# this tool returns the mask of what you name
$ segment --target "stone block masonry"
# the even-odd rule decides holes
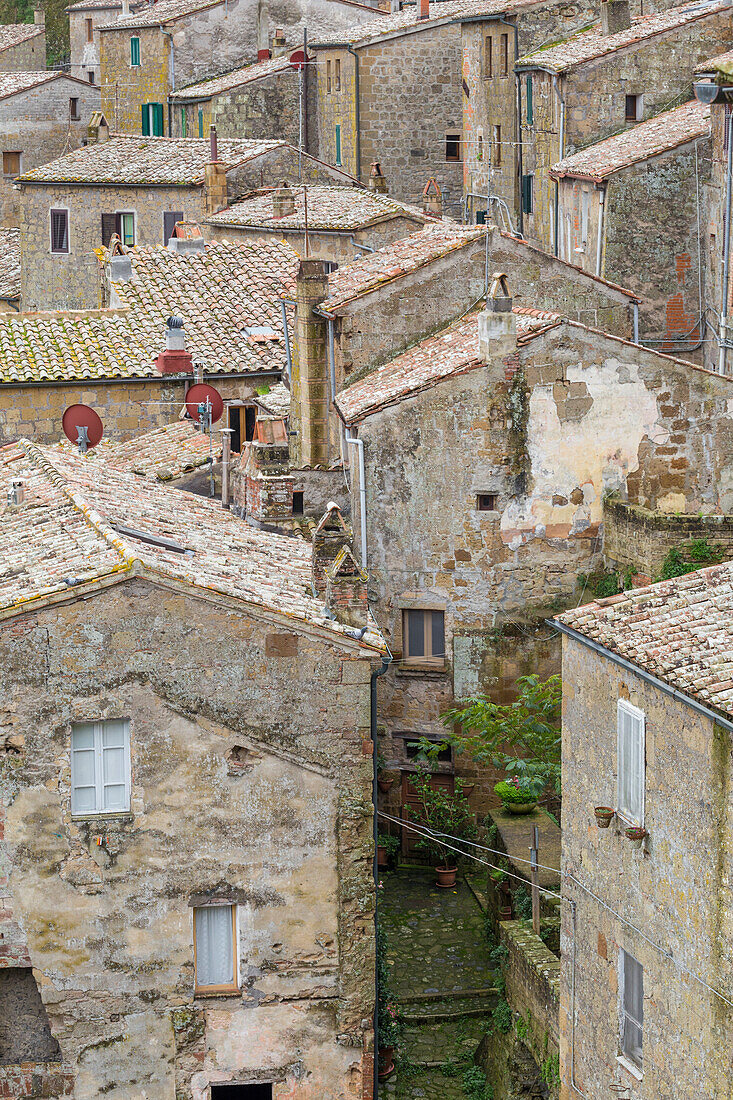
[[[664,514],[608,496],[604,501],[604,558],[609,565],[622,571],[632,570],[654,579],[658,576],[664,561],[670,551],[694,540],[703,540],[725,548],[729,556],[733,555],[733,514],[688,514],[680,513]]]

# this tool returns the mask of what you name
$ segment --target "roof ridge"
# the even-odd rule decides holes
[[[46,453],[38,445],[27,439],[18,440],[28,457],[58,489],[62,492],[91,528],[105,540],[120,556],[124,565],[118,568],[131,570],[137,566],[144,568],[144,562],[115,531],[113,527],[87,503],[82,493],[75,492],[68,483],[65,477],[54,465]]]

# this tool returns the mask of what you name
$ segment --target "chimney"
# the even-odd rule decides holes
[[[423,190],[422,196],[423,202],[423,212],[433,217],[442,218],[443,211],[442,194],[440,187],[435,177],[430,177]]]
[[[326,607],[340,623],[359,628],[367,624],[368,617],[367,574],[357,562],[349,545],[343,544],[334,561],[326,570]]]
[[[130,5],[129,0],[122,0],[122,8],[120,13],[118,17],[119,20],[129,17],[130,13]]]
[[[516,351],[517,342],[516,327],[516,316],[512,311],[512,298],[509,293],[506,274],[498,272],[493,275],[485,310],[480,313],[478,318],[479,340],[479,356],[486,362],[497,359],[502,359]]]
[[[419,22],[429,19],[430,15],[429,10],[429,0],[418,0],[419,8],[417,17]]]
[[[386,194],[388,191],[386,180],[382,172],[380,162],[372,162],[370,173],[368,180],[368,189],[380,193]]]
[[[327,321],[313,313],[313,309],[328,295],[328,276],[325,263],[321,260],[302,260],[296,278],[296,311],[294,353],[291,384],[291,422],[293,467],[327,467],[329,462],[329,410],[330,404],[327,365]]]
[[[315,591],[320,596],[325,596],[328,585],[327,572],[334,564],[342,548],[350,543],[350,531],[337,504],[329,501],[327,509],[312,534],[312,580]]]
[[[180,221],[175,224],[174,230],[168,242],[167,249],[178,254],[188,255],[194,253],[205,253],[206,247],[202,232],[198,223],[189,221]]]
[[[11,508],[20,506],[24,502],[26,489],[24,480],[20,479],[13,479],[7,493],[7,505]]]
[[[41,26],[45,27],[45,9],[39,5],[34,8],[34,25]]]
[[[109,126],[105,116],[101,111],[96,111],[92,113],[87,129],[87,140],[89,144],[94,144],[106,142],[110,135]]]
[[[217,131],[215,125],[210,125],[210,163],[218,163],[218,144]]]
[[[602,32],[604,36],[611,35],[629,29],[631,25],[630,9],[629,0],[601,0],[601,20]]]
[[[185,373],[192,373],[193,367],[191,354],[186,350],[186,339],[183,319],[176,316],[170,316],[166,323],[166,343],[165,350],[158,355],[155,361],[157,370],[162,374]]]
[[[286,52],[288,48],[286,38],[284,32],[281,28],[277,28],[273,38],[272,47],[270,51],[270,56],[278,56]]]
[[[296,205],[294,192],[286,180],[283,180],[275,190],[273,194],[273,218],[283,218],[294,214]]]
[[[258,62],[262,61],[267,60],[271,57],[271,52],[269,48],[262,48],[258,50],[258,54],[257,58]]]

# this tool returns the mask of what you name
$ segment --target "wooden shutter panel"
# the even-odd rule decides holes
[[[153,132],[154,136],[163,136],[164,132],[164,121],[163,104],[159,103],[152,104],[153,114]]]
[[[102,236],[102,243],[104,247],[109,247],[111,237],[117,230],[117,216],[114,214],[101,214]]]
[[[150,104],[143,104],[141,108],[141,131],[143,136],[150,136],[151,131],[150,128]]]
[[[620,701],[618,706],[617,725],[617,794],[618,808],[622,815],[640,826],[643,822],[644,796],[644,715]]]

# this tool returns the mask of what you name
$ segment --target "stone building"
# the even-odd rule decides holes
[[[169,98],[175,91],[268,57],[278,31],[292,49],[302,46],[305,29],[309,37],[373,19],[379,14],[375,7],[352,0],[303,0],[270,10],[267,5],[249,0],[160,0],[153,6],[144,6],[136,14],[124,15],[100,29],[100,56],[103,109],[115,130],[134,134],[175,135],[173,120],[174,107]]]
[[[733,37],[729,6],[726,2],[705,4],[692,3],[629,21],[627,0],[609,0],[601,5],[604,22],[563,42],[519,59],[515,69],[523,89],[524,103],[520,131],[521,162],[516,165],[522,180],[523,198],[519,228],[529,240],[554,253],[559,253],[558,184],[549,174],[553,165],[592,143],[601,141],[688,99],[692,69],[709,54],[711,38],[727,47]]]
[[[20,306],[20,238],[18,228],[0,229],[0,312],[18,313]]]
[[[100,36],[99,27],[113,21],[122,12],[122,3],[115,0],[79,0],[66,8],[69,20],[70,48],[70,74],[93,84],[100,85]],[[130,5],[131,11],[139,10],[142,4],[138,2]]]
[[[640,297],[640,337],[662,351],[689,353],[700,347],[705,304],[702,295],[705,259],[702,249],[702,230],[706,217],[706,192],[711,170],[710,108],[693,100],[569,156],[552,168],[550,175],[558,184],[559,256],[634,290]]]
[[[346,174],[303,155],[283,141],[222,140],[214,151],[208,139],[145,139],[122,136],[88,146],[19,176],[22,249],[25,260],[22,272],[22,304],[24,310],[93,308],[100,305],[98,266],[93,250],[108,243],[113,232],[120,235],[123,245],[150,248],[168,241],[178,220],[198,222],[254,188],[286,178],[303,179],[313,183],[352,182]]]
[[[398,202],[386,195],[361,188],[314,186],[306,189],[285,183],[282,187],[259,190],[206,219],[203,227],[206,237],[215,240],[283,239],[302,255],[335,263],[347,263],[355,257],[368,253],[408,236],[434,220],[415,207]],[[308,250],[305,246],[306,201],[307,207]]]
[[[107,437],[119,441],[169,423],[181,413],[190,384],[203,378],[218,390],[225,404],[223,424],[246,435],[257,389],[276,383],[287,370],[287,349],[279,298],[296,277],[298,256],[283,242],[211,243],[203,250],[176,253],[168,249],[134,249],[126,256],[111,258],[101,251],[105,309],[0,316],[0,443],[26,436],[53,443],[61,437],[63,410],[77,403],[90,405],[101,415]],[[182,319],[187,358],[175,373],[161,373],[155,361],[166,345],[166,320],[173,315]]]
[[[4,1008],[0,1037],[0,1087],[6,1096],[218,1100],[230,1097],[362,1100],[373,1093],[374,904],[371,783],[370,676],[380,666],[381,646],[362,593],[332,565],[333,543],[296,540],[252,530],[216,504],[107,467],[93,455],[70,454],[24,441],[0,451],[0,465],[11,500],[2,506],[3,561],[14,563],[0,581],[0,650],[2,657],[3,896],[0,977]]]
[[[486,311],[476,309],[340,390],[335,404],[351,439],[351,516],[360,558],[369,575],[370,600],[395,660],[380,689],[380,719],[387,728],[383,754],[400,779],[390,796],[392,809],[404,814],[414,795],[409,782],[417,736],[441,737],[443,712],[454,702],[484,691],[502,702],[512,698],[517,676],[531,672],[546,676],[560,669],[557,637],[543,625],[549,613],[580,601],[585,576],[602,566],[605,495],[613,492],[656,513],[731,513],[733,417],[730,412],[731,381],[528,304],[506,313],[511,301],[498,278]],[[477,778],[476,804],[484,809],[489,777],[484,770]],[[447,775],[472,763],[461,757],[442,766]]]
[[[0,25],[0,72],[35,71],[46,69],[45,17],[42,10],[37,9],[34,14],[34,24],[10,24]]]
[[[732,841],[730,764],[733,712],[729,674],[733,570],[728,563],[571,610],[554,621],[563,635],[563,909],[560,1035],[561,1096],[623,1096],[727,1099],[733,1070],[731,897],[727,874]],[[616,810],[609,829],[596,828],[593,807],[604,805]],[[639,846],[626,837],[628,827],[640,827],[647,832]]]
[[[16,176],[58,157],[71,149],[77,149],[86,138],[88,124],[93,113],[99,109],[100,97],[99,89],[61,72],[44,70],[0,73],[0,152],[2,156],[2,179],[0,183],[0,225],[16,227],[19,223],[19,195],[14,183]]]

